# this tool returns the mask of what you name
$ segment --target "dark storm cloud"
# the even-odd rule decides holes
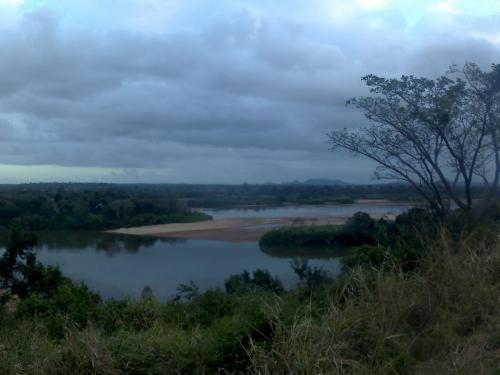
[[[498,58],[498,45],[481,35],[491,33],[496,20],[471,19],[442,28],[447,32],[435,33],[441,27],[433,23],[409,27],[398,13],[387,13],[379,27],[365,16],[353,20],[353,25],[324,27],[271,17],[263,18],[249,11],[223,13],[203,26],[153,33],[118,30],[99,31],[63,26],[57,13],[42,9],[26,14],[18,26],[0,35],[0,143],[0,163],[24,165],[49,164],[57,165],[123,168],[129,177],[138,176],[132,168],[165,168],[172,180],[209,181],[256,181],[281,180],[337,174],[346,178],[367,180],[366,174],[373,165],[360,161],[348,162],[344,154],[329,154],[324,135],[333,127],[358,126],[365,120],[344,105],[346,99],[366,92],[360,82],[360,76],[371,72],[390,75],[412,72],[432,75],[444,72],[450,64],[471,60],[488,63]],[[223,170],[232,170],[232,177],[225,176]]]

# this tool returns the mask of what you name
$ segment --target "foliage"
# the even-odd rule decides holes
[[[240,207],[257,210],[263,207],[297,204],[352,204],[358,199],[384,199],[398,201],[414,200],[418,197],[409,186],[401,184],[349,185],[330,186],[326,185],[277,184],[207,185],[185,184],[149,184],[145,185],[73,183],[0,185],[0,225],[5,226],[18,218],[28,225],[42,229],[66,229],[84,227],[88,229],[100,229],[110,220],[129,220],[140,216],[139,222],[155,224],[155,216],[163,214],[168,216],[178,214],[185,216],[191,208],[204,207],[220,208],[227,207]]]
[[[270,231],[261,238],[260,245],[267,253],[273,253],[272,249],[282,249],[299,247],[302,255],[307,256],[308,252],[330,254],[333,249],[340,249],[349,248],[348,254],[342,258],[343,269],[348,270],[357,266],[375,267],[390,266],[396,263],[405,271],[414,270],[418,265],[419,260],[425,253],[427,244],[436,240],[444,227],[457,240],[465,233],[473,233],[471,229],[481,224],[483,234],[489,232],[489,237],[493,238],[498,228],[495,219],[498,215],[498,208],[491,206],[487,212],[488,217],[483,218],[481,222],[469,228],[468,218],[459,210],[451,212],[445,219],[436,217],[428,210],[424,208],[413,208],[396,217],[395,221],[388,221],[384,219],[375,220],[365,213],[357,213],[342,226],[293,226]]]
[[[370,126],[355,131],[339,130],[330,133],[329,140],[333,149],[342,148],[356,154],[367,157],[378,163],[376,178],[402,181],[411,185],[438,215],[448,214],[451,202],[469,216],[475,199],[481,198],[479,205],[490,202],[496,196],[500,177],[500,152],[498,118],[497,114],[500,107],[500,65],[493,65],[490,71],[483,72],[477,64],[467,63],[461,72],[455,69],[447,75],[434,79],[410,76],[403,76],[399,79],[388,79],[372,75],[364,76],[363,80],[370,89],[372,96],[353,99],[348,102],[362,111],[370,122]],[[485,188],[480,191],[474,190],[473,181],[483,181]]]
[[[8,228],[18,226],[30,231],[51,230],[85,229],[89,230],[108,229],[126,226],[152,225],[175,222],[190,222],[210,219],[209,215],[199,212],[195,212],[181,204],[170,194],[157,195],[147,191],[110,185],[98,186],[83,184],[76,187],[72,185],[56,184],[47,186],[43,185],[23,185],[0,189],[0,227]]]
[[[381,268],[386,260],[387,262],[389,257],[388,249],[385,247],[377,245],[362,245],[351,250],[350,254],[342,259],[342,262],[345,267],[352,268],[356,266],[365,266]]]
[[[178,286],[177,290],[178,292],[175,298],[177,300],[181,300],[183,299],[190,300],[199,295],[199,288],[191,279],[188,284],[184,284],[182,283]]]
[[[392,269],[376,271],[361,268],[346,276],[330,294],[330,305],[317,318],[307,310],[296,316],[292,323],[286,323],[278,311],[274,316],[271,342],[254,344],[251,351],[252,373],[392,374],[425,374],[429,373],[492,374],[499,370],[498,337],[500,321],[497,311],[500,307],[500,302],[497,297],[500,292],[500,280],[498,272],[500,261],[498,245],[489,248],[478,242],[463,243],[451,241],[447,233],[442,232],[440,241],[432,244],[433,250],[427,253],[418,272],[405,273],[395,265]]]
[[[378,223],[366,213],[358,212],[342,226],[334,225],[318,225],[296,226],[285,227],[269,231],[262,236],[260,240],[260,245],[264,247],[269,246],[290,246],[301,247],[314,246],[337,247],[355,246],[367,243],[374,244],[377,240]]]
[[[305,283],[307,295],[309,294],[316,288],[328,282],[330,282],[334,279],[325,270],[320,267],[316,267],[312,268],[308,263],[308,259],[293,259],[290,263],[290,265],[299,278],[301,282]]]
[[[51,296],[54,292],[65,279],[58,268],[50,267],[46,267],[37,261],[32,249],[37,244],[37,239],[32,233],[26,232],[16,226],[11,232],[8,244],[4,253],[0,259],[0,287],[10,295],[15,295],[24,297],[32,293],[40,293],[47,296]]]
[[[337,241],[337,235],[340,229],[336,226],[330,225],[309,225],[307,226],[298,226],[284,227],[268,231],[260,239],[259,244],[264,247],[269,246],[288,246],[292,247],[307,246],[340,246],[339,241]]]
[[[258,291],[270,291],[279,294],[284,292],[284,288],[280,280],[272,276],[268,270],[256,269],[251,276],[247,269],[240,274],[230,276],[225,282],[225,289],[228,294],[239,294]]]

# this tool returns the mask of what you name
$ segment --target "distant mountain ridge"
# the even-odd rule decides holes
[[[349,183],[338,179],[314,178],[316,179],[310,179],[300,182],[302,181],[294,181],[290,183],[286,183],[288,184],[297,185],[307,185],[334,186],[344,186],[353,185]]]

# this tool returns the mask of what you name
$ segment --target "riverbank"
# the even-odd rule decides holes
[[[218,219],[207,221],[191,223],[157,225],[125,228],[109,231],[107,233],[123,234],[141,236],[149,236],[174,238],[227,241],[230,242],[245,242],[258,241],[263,234],[272,229],[285,226],[299,225],[319,225],[332,224],[339,225],[344,223],[348,218],[339,218],[281,218],[259,219]]]
[[[122,228],[106,232],[110,233],[132,235],[204,240],[212,240],[234,242],[249,242],[258,241],[263,234],[273,229],[297,225],[343,225],[351,216],[339,217],[316,217],[312,218],[292,217],[269,218],[267,219],[256,218],[234,219],[216,219],[208,221],[189,223],[170,224],[146,226],[127,228]],[[375,218],[386,217],[390,220],[394,219],[394,215],[390,214],[388,215],[371,215]]]

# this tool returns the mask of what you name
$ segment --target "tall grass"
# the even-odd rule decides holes
[[[455,243],[443,232],[442,237],[425,256],[417,273],[404,273],[396,265],[388,270],[370,270],[358,268],[345,280],[343,288],[337,288],[327,311],[317,319],[306,313],[296,316],[292,324],[283,324],[278,314],[274,314],[272,339],[265,344],[253,343],[249,351],[252,371],[261,374],[436,374],[500,374],[500,252],[498,246],[474,241]]]

